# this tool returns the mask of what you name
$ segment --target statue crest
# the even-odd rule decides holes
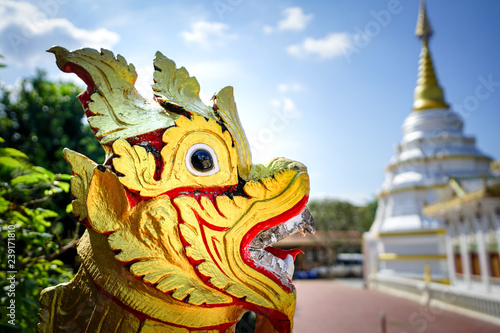
[[[183,67],[178,69],[173,61],[158,52],[154,61],[154,100],[143,99],[134,87],[137,76],[133,65],[105,50],[82,49],[71,52],[61,47],[53,47],[48,51],[55,54],[58,66],[62,71],[75,73],[86,82],[87,88],[79,97],[94,133],[107,153],[104,163],[99,164],[76,152],[66,149],[62,153],[72,168],[71,190],[75,217],[88,228],[77,246],[82,264],[75,278],[68,283],[45,289],[41,297],[39,332],[233,332],[236,324],[247,310],[256,312],[258,332],[292,332],[296,295],[292,280],[295,256],[301,251],[276,249],[272,244],[295,232],[314,231],[313,221],[306,207],[309,193],[309,180],[306,167],[301,163],[278,157],[263,165],[253,165],[249,146],[238,116],[231,86],[224,88],[213,97],[211,106],[204,105],[199,96],[199,84]]]

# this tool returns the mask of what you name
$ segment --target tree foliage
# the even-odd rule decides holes
[[[81,105],[76,97],[81,89],[74,84],[48,81],[45,72],[39,71],[34,77],[23,79],[17,88],[0,87],[0,137],[5,138],[0,145],[0,239],[4,245],[0,250],[2,266],[0,274],[0,287],[5,291],[0,294],[1,307],[0,331],[34,331],[38,321],[39,295],[44,288],[70,280],[78,265],[75,246],[79,236],[79,225],[72,216],[69,190],[70,168],[62,157],[62,148],[67,147],[83,153],[97,161],[102,160],[104,154],[88,125],[82,122],[83,114]],[[15,327],[8,323],[10,311],[5,302],[13,302],[8,291],[13,288],[10,282],[15,280]],[[14,280],[6,280],[14,275]]]
[[[0,310],[1,317],[0,330],[12,332],[33,332],[38,321],[37,314],[39,306],[38,300],[42,289],[71,279],[73,270],[65,265],[59,258],[62,253],[76,244],[77,230],[68,233],[62,222],[69,219],[70,210],[56,201],[57,197],[69,197],[65,200],[70,201],[69,188],[70,174],[55,174],[42,167],[31,164],[27,155],[11,147],[6,147],[2,139],[0,148],[0,221],[1,225],[0,238],[3,245],[0,249],[1,266],[0,279],[0,288],[4,291],[0,296],[2,306]]]
[[[82,122],[83,116],[82,106],[76,97],[82,89],[71,83],[54,82],[47,80],[46,73],[39,70],[35,76],[31,78],[23,79],[18,89],[12,91],[4,87],[0,87],[0,134],[11,148],[15,148],[27,154],[34,164],[42,166],[55,172],[70,173],[69,165],[62,159],[62,148],[69,147],[84,154],[95,161],[101,161],[103,157],[103,152],[89,127]]]
[[[365,206],[356,206],[348,202],[331,199],[324,199],[322,200],[311,200],[308,205],[318,230],[338,230],[342,231],[351,230],[357,230],[361,232],[368,231],[374,219],[377,206],[377,201],[375,200],[369,203]]]

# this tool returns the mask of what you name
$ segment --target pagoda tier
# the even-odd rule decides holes
[[[429,42],[432,32],[426,13],[424,0],[421,4],[416,33],[417,37],[422,40],[422,46],[417,84],[412,112],[407,117],[402,126],[403,138],[396,147],[396,151],[386,168],[386,177],[378,197],[378,206],[376,218],[369,232],[365,234],[365,259],[369,274],[386,274],[414,278],[423,278],[424,270],[431,272],[433,281],[445,282],[449,279],[446,249],[446,228],[445,221],[427,217],[422,214],[424,206],[450,198],[458,191],[470,192],[482,188],[485,178],[491,177],[490,170],[491,159],[476,148],[475,138],[463,135],[463,121],[455,112],[451,111],[444,98],[444,92],[438,82],[429,47]]]
[[[378,232],[405,229],[417,229],[433,227],[439,227],[436,221],[432,222],[421,217],[421,212],[424,205],[433,203],[440,199],[452,196],[447,186],[451,179],[458,179],[467,192],[482,188],[481,177],[488,176],[491,159],[480,151],[475,144],[475,139],[464,135],[462,131],[463,127],[463,122],[457,114],[447,109],[435,108],[413,112],[407,117],[402,127],[403,133],[403,138],[389,164],[386,168],[386,177],[379,195],[379,214],[373,227]],[[395,221],[394,217],[404,216],[415,215],[410,222],[407,216],[405,223]]]

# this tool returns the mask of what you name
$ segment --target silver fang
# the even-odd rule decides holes
[[[293,217],[287,221],[272,228],[264,230],[257,235],[252,241],[249,247],[256,249],[262,249],[284,238],[293,234],[299,230],[304,237],[307,231],[312,234],[316,232],[313,219],[309,210],[306,207],[301,213]]]
[[[259,265],[276,274],[280,279],[283,284],[291,288],[290,280],[292,279],[294,271],[294,265],[293,258],[290,254],[283,260],[264,250],[268,246],[278,241],[299,231],[304,237],[306,232],[314,234],[315,230],[314,222],[309,210],[306,207],[301,213],[293,217],[287,221],[272,228],[264,230],[255,237],[251,243],[248,250],[252,259]]]

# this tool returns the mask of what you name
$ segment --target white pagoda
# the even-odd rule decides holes
[[[403,137],[386,169],[386,178],[378,195],[378,208],[375,220],[369,232],[364,235],[365,275],[368,280],[376,280],[377,276],[392,276],[422,280],[426,271],[426,280],[448,284],[450,280],[450,243],[447,239],[447,228],[446,221],[442,219],[437,220],[423,215],[424,207],[453,197],[456,191],[474,192],[484,187],[484,179],[491,177],[490,168],[491,159],[476,148],[474,138],[463,134],[463,121],[447,104],[436,76],[429,48],[429,42],[432,32],[426,13],[425,5],[422,0],[415,34],[422,42],[417,85],[415,92],[413,109],[402,125]]]

